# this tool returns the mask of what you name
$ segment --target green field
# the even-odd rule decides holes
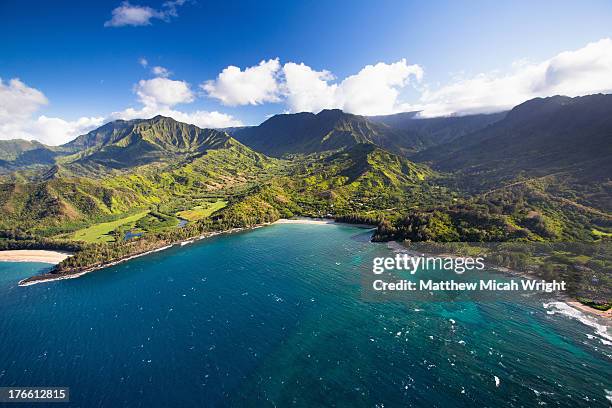
[[[93,243],[106,242],[111,242],[115,240],[109,233],[118,227],[125,224],[135,222],[146,216],[150,211],[146,211],[119,219],[114,221],[95,224],[89,227],[74,232],[72,239]]]
[[[209,217],[213,213],[227,206],[227,201],[219,200],[215,202],[197,206],[189,210],[180,211],[176,215],[180,217],[189,221],[193,221]]]

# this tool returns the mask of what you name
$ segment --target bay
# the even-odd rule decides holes
[[[371,302],[361,296],[360,274],[371,267],[372,258],[392,254],[385,244],[369,243],[369,231],[344,225],[286,225],[275,225],[243,233],[222,236],[163,251],[78,278],[18,288],[18,280],[47,269],[49,265],[30,263],[0,263],[0,386],[70,386],[70,403],[62,406],[106,407],[303,406],[371,407],[376,406],[515,406],[608,407],[611,390],[612,347],[594,328],[542,306],[543,298],[503,294],[494,302]]]

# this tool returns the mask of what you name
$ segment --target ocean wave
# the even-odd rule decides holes
[[[598,322],[595,318],[591,317],[563,302],[559,301],[554,301],[556,302],[543,303],[543,307],[548,310],[546,313],[550,315],[559,314],[564,315],[577,320],[586,325],[595,329],[595,334],[602,338],[601,341],[604,345],[611,345],[612,337],[608,332],[608,327],[605,325]]]

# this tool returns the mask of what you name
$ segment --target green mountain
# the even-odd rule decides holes
[[[60,148],[48,146],[36,141],[29,141],[18,139],[13,140],[0,140],[0,173],[5,173],[19,169],[37,166],[41,166],[53,164],[56,157],[62,153]]]
[[[483,129],[490,125],[499,121],[505,117],[506,112],[490,114],[480,114],[460,116],[429,118],[418,118],[418,112],[408,112],[381,116],[371,116],[367,118],[374,122],[383,124],[399,131],[405,132],[406,138],[418,141],[417,147],[421,150],[434,146],[443,145],[463,136]]]
[[[304,211],[314,216],[323,216],[328,214],[343,215],[359,212],[367,213],[384,212],[391,212],[418,204],[427,204],[435,201],[439,191],[434,191],[433,182],[438,175],[426,166],[417,164],[369,143],[361,143],[343,150],[314,155],[301,159],[294,159],[288,176],[283,179],[284,185]]]
[[[60,248],[81,251],[56,269],[62,274],[217,231],[256,225],[291,216],[327,216],[346,221],[378,225],[374,239],[445,242],[548,241],[602,242],[612,236],[611,171],[612,95],[595,95],[581,98],[557,97],[531,100],[503,114],[429,119],[419,119],[412,113],[368,118],[336,110],[275,116],[258,126],[223,130],[204,129],[160,116],[147,120],[113,121],[60,147],[48,147],[35,142],[9,141],[0,143],[0,166],[9,172],[0,176],[0,248]]]
[[[211,129],[202,129],[196,126],[178,122],[171,118],[161,116],[157,116],[151,119],[126,121],[120,120],[112,122],[77,138],[63,147],[78,153],[62,158],[60,163],[76,169],[82,169],[97,170],[101,166],[106,168],[122,170],[157,162],[168,162],[196,156],[212,149],[227,148],[234,142],[227,133]]]
[[[606,180],[612,172],[612,95],[601,94],[572,98],[561,96],[533,99],[515,107],[501,120],[485,128],[458,138],[444,145],[425,150],[415,156],[415,160],[429,162],[440,170],[458,172],[488,181],[487,185],[521,176],[533,178],[562,172],[573,175],[583,180]]]
[[[340,110],[324,110],[317,114],[305,113],[275,115],[258,126],[239,129],[235,130],[232,134],[235,138],[253,149],[274,157],[280,157],[284,155],[305,154],[334,150],[350,147],[362,143],[372,143],[398,153],[412,149],[414,144],[413,140],[406,140],[403,133],[383,124],[375,123],[362,116],[345,113]]]
[[[368,117],[350,114],[337,109],[324,110],[317,114],[305,113],[275,115],[260,125],[253,127],[228,129],[230,133],[243,143],[268,155],[279,157],[285,155],[306,154],[346,148],[362,143],[371,143],[398,154],[408,156],[426,148],[448,142],[464,135],[481,129],[503,118],[504,114],[480,115],[448,118],[416,119],[417,112],[409,112],[392,115]]]
[[[276,204],[275,211],[286,210],[294,214],[346,216],[350,214],[393,220],[415,210],[435,210],[450,214],[454,205],[463,205],[480,214],[483,201],[503,209],[516,208],[517,213],[508,213],[509,231],[535,213],[560,224],[555,229],[574,228],[583,219],[581,237],[591,234],[588,227],[607,235],[610,188],[610,138],[612,103],[608,94],[579,98],[556,97],[529,101],[504,114],[454,118],[416,119],[413,113],[368,118],[336,110],[275,116],[257,127],[231,129],[249,148],[223,131],[203,129],[160,116],[151,119],[111,122],[56,149],[32,142],[4,142],[3,160],[17,162],[28,152],[51,151],[48,161],[29,173],[13,173],[4,179],[0,193],[0,203],[5,215],[0,229],[16,225],[44,234],[71,230],[90,223],[150,208],[171,218],[182,212],[189,214],[206,214],[207,203],[221,200],[233,206],[263,191],[276,191],[265,199]],[[291,155],[289,160],[272,159],[264,154]],[[565,232],[547,235],[560,237],[572,235]],[[278,197],[283,197],[286,207],[278,206]],[[423,162],[431,163],[436,172]]]
[[[157,117],[149,120],[112,122],[77,139],[63,148],[67,150],[85,149],[73,154],[58,158],[55,163],[26,178],[17,173],[0,184],[0,207],[3,211],[0,229],[18,225],[22,228],[32,228],[40,233],[54,233],[61,230],[69,230],[97,220],[111,219],[127,212],[154,207],[171,214],[207,203],[209,198],[222,197],[247,190],[257,182],[269,178],[279,166],[277,162],[243,145],[225,133],[178,122],[170,118]]]

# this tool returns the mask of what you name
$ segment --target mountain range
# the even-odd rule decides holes
[[[124,220],[130,214],[149,214],[137,224],[125,221],[123,227],[162,232],[175,227],[183,215],[206,214],[209,204],[214,214],[201,217],[223,217],[231,223],[250,224],[258,220],[294,215],[353,217],[387,225],[386,236],[391,238],[483,240],[502,239],[600,239],[611,234],[610,199],[612,160],[612,95],[593,95],[578,98],[558,97],[533,99],[502,113],[439,118],[420,118],[417,112],[369,117],[350,114],[334,109],[319,112],[275,115],[258,126],[223,129],[203,129],[166,117],[110,122],[61,146],[46,146],[38,142],[18,140],[0,141],[0,205],[3,210],[0,231],[18,226],[32,235],[53,238],[70,238],[79,228]],[[414,216],[420,217],[420,234],[414,235]]]

